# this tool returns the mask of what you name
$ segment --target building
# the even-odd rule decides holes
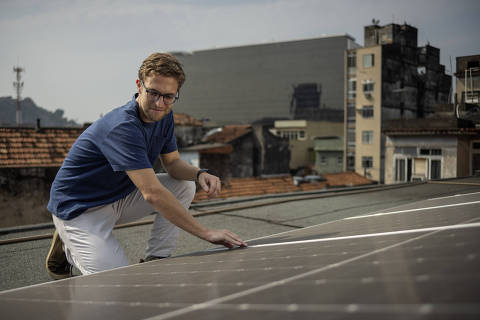
[[[385,153],[385,184],[463,177],[480,174],[480,128],[476,128],[472,122],[456,119],[454,112],[454,106],[450,104],[436,106],[437,112],[423,119],[391,120],[386,122],[382,133],[386,136]]]
[[[274,127],[271,131],[277,136],[287,138],[289,142],[290,156],[290,161],[289,166],[290,170],[294,172],[302,168],[313,168],[317,169],[323,167],[317,165],[321,160],[317,159],[318,153],[316,149],[318,145],[317,137],[336,136],[343,140],[343,130],[344,126],[343,121],[325,121],[303,120],[278,120],[274,122]],[[325,172],[334,173],[343,171],[343,164],[335,172],[330,169],[319,171],[319,173]],[[343,150],[342,151],[342,158],[341,163],[343,163]],[[337,158],[334,163],[338,163]]]
[[[365,26],[364,37],[365,47],[347,50],[345,54],[345,153],[345,169],[354,171],[380,183],[385,182],[385,137],[382,133],[385,122],[392,119],[409,119],[422,118],[432,113],[436,104],[449,102],[451,83],[451,77],[445,74],[445,67],[439,63],[440,49],[428,45],[421,47],[417,47],[417,28],[406,24],[402,25],[392,24],[382,26],[376,25]]]
[[[339,35],[309,39],[195,51],[190,53],[180,52],[174,53],[183,64],[187,75],[187,80],[182,88],[181,97],[176,106],[176,111],[188,113],[198,119],[202,119],[205,125],[248,124],[264,118],[324,120],[343,119],[343,97],[344,67],[343,54],[345,50],[358,47],[350,35]]]
[[[344,150],[344,142],[342,136],[325,136],[321,137],[315,137],[314,139],[315,145],[314,149],[315,153],[315,171],[321,174],[332,173],[337,173],[342,172],[343,168]]]
[[[226,125],[212,130],[206,134],[203,140],[204,143],[181,149],[180,153],[182,157],[188,156],[191,159],[198,159],[199,166],[203,168],[207,168],[214,174],[220,177],[223,181],[228,182],[233,177],[244,177],[282,175],[289,175],[289,169],[290,151],[288,147],[288,139],[276,136],[270,132],[271,124],[262,122],[249,125]]]
[[[457,107],[458,116],[468,118],[471,120],[480,121],[480,55],[473,55],[471,56],[462,56],[456,58],[456,86],[455,103]]]
[[[386,137],[385,165],[386,169],[385,183],[395,183],[419,180],[442,179],[480,175],[480,106],[479,102],[480,90],[480,55],[473,56],[457,57],[455,105],[448,104],[435,106],[435,112],[424,119],[392,120],[386,122],[383,132]]]
[[[89,124],[81,128],[63,127],[40,127],[39,120],[36,127],[0,127],[0,227],[6,227],[45,222],[51,222],[51,216],[46,207],[49,199],[51,184],[70,149],[73,143]],[[175,122],[175,132],[176,138],[182,146],[197,141],[201,131],[200,123],[186,114],[174,114]]]
[[[48,128],[2,127],[0,133],[0,227],[6,227],[45,222],[51,222],[51,214],[46,207],[49,198],[51,184],[57,172],[73,143],[85,128]]]

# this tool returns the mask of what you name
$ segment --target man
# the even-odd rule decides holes
[[[46,261],[47,271],[55,280],[71,276],[71,265],[75,266],[84,275],[127,265],[127,259],[112,233],[115,224],[128,222],[142,218],[152,213],[157,212],[146,251],[145,261],[168,257],[174,249],[179,227],[204,240],[230,248],[248,246],[238,236],[227,230],[211,230],[200,225],[187,211],[195,193],[195,180],[212,198],[222,190],[219,178],[202,169],[191,166],[179,157],[175,140],[172,107],[179,96],[179,90],[185,80],[185,75],[180,63],[171,54],[155,53],[144,60],[139,70],[136,82],[138,92],[129,103],[110,112],[87,128],[73,145],[52,185],[48,208],[52,215],[56,230]],[[159,155],[167,174],[155,174],[152,165]]]

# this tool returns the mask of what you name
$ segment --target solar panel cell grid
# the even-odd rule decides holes
[[[278,319],[335,319],[339,318],[372,319],[398,318],[421,319],[480,318],[480,209],[480,193],[470,195],[424,201],[361,217],[340,220],[251,241],[249,249],[231,250],[217,250],[136,265],[88,276],[69,279],[0,293],[0,309],[7,318],[64,319],[103,319],[111,317],[117,319]]]

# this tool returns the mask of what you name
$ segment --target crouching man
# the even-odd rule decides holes
[[[181,65],[173,55],[161,53],[155,53],[146,58],[140,67],[136,82],[137,92],[129,102],[113,110],[95,122],[82,133],[73,145],[61,167],[52,185],[48,208],[52,215],[56,230],[46,261],[47,272],[55,279],[71,277],[71,267],[75,266],[83,275],[128,265],[127,258],[112,233],[114,226],[140,219],[155,212],[157,212],[146,251],[145,260],[168,257],[174,248],[178,234],[178,227],[206,241],[228,247],[247,246],[237,235],[227,230],[216,230],[205,228],[187,212],[195,193],[195,180],[212,198],[222,190],[219,178],[202,169],[191,166],[179,157],[174,134],[174,120],[172,108],[179,97],[179,90],[186,78]],[[167,174],[155,174],[152,165],[159,156]]]

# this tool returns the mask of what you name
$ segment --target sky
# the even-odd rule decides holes
[[[190,51],[264,43],[314,38],[329,35],[348,34],[354,37],[359,44],[363,46],[363,27],[371,24],[373,18],[380,20],[380,25],[406,23],[417,28],[419,47],[428,44],[441,49],[441,63],[445,65],[448,74],[455,70],[455,57],[480,54],[480,0],[255,0],[137,0],[133,1],[119,0],[0,0],[0,96],[15,96],[13,67],[18,64],[26,70],[22,75],[24,86],[22,97],[30,97],[38,105],[48,110],[64,109],[66,118],[82,123],[95,121],[103,114],[128,101],[136,91],[135,82],[139,65],[151,52],[166,51]]]

